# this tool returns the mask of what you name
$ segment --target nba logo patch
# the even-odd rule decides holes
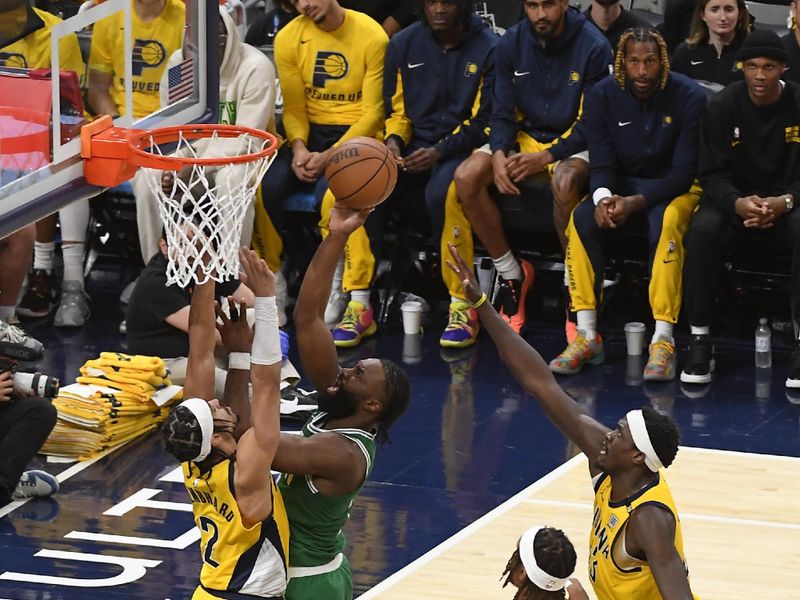
[[[580,75],[578,71],[577,71],[572,70],[569,74],[569,84],[570,86],[578,84],[580,81]]]
[[[476,63],[468,62],[465,67],[464,76],[467,77],[472,77],[478,73],[478,66]]]
[[[618,523],[618,517],[615,515],[611,515],[608,526],[609,529],[612,530],[615,528]]]

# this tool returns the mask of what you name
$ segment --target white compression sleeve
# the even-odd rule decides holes
[[[250,360],[252,364],[270,365],[282,362],[280,339],[278,331],[278,314],[276,300],[274,296],[268,297],[256,297],[254,305],[255,323],[255,330]]]

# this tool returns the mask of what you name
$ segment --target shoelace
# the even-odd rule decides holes
[[[651,351],[651,363],[665,364],[669,361],[670,357],[674,352],[674,345],[665,340],[660,340],[653,344],[653,348]]]
[[[24,343],[28,338],[27,334],[21,329],[15,326],[7,324],[7,323],[0,321],[0,340],[1,340],[13,343]]]
[[[354,307],[348,306],[343,316],[339,326],[339,329],[357,332],[359,322],[359,318]]]
[[[464,328],[469,326],[469,318],[467,313],[465,310],[455,309],[450,311],[449,320],[448,324],[446,329],[451,329]]]
[[[581,335],[577,335],[574,339],[561,354],[561,358],[567,359],[571,362],[576,358],[587,351],[589,347],[589,341]]]

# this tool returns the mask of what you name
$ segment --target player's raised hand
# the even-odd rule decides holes
[[[275,296],[275,280],[274,276],[263,259],[259,258],[256,252],[242,245],[239,252],[239,256],[240,262],[244,276],[242,279],[257,297],[264,297]]]
[[[247,308],[243,298],[237,305],[232,296],[226,298],[228,306],[228,315],[219,304],[215,302],[215,310],[217,317],[216,327],[220,334],[223,346],[228,353],[237,352],[250,352],[254,334],[254,329],[248,324],[245,312]]]
[[[461,281],[463,289],[468,301],[473,305],[480,300],[483,293],[473,270],[472,266],[467,264],[461,256],[456,247],[452,244],[448,243],[448,248],[453,261],[447,260],[448,267],[454,271]]]
[[[348,207],[337,203],[331,209],[329,225],[329,232],[349,236],[350,234],[363,225],[367,218],[374,208],[364,209],[357,209]]]

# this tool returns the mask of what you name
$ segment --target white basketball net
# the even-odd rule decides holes
[[[167,285],[176,284],[185,288],[193,281],[201,285],[211,279],[221,282],[238,276],[239,268],[238,250],[240,246],[244,219],[255,199],[256,190],[276,153],[244,163],[210,166],[189,164],[178,172],[143,169],[148,186],[158,199],[159,213],[165,229],[168,253]],[[176,146],[168,155],[189,158],[228,157],[257,153],[266,147],[268,140],[244,133],[232,138],[214,135],[208,139],[188,140],[181,133]],[[173,173],[173,182],[165,190],[162,186],[162,173]],[[150,153],[166,156],[151,137]]]

